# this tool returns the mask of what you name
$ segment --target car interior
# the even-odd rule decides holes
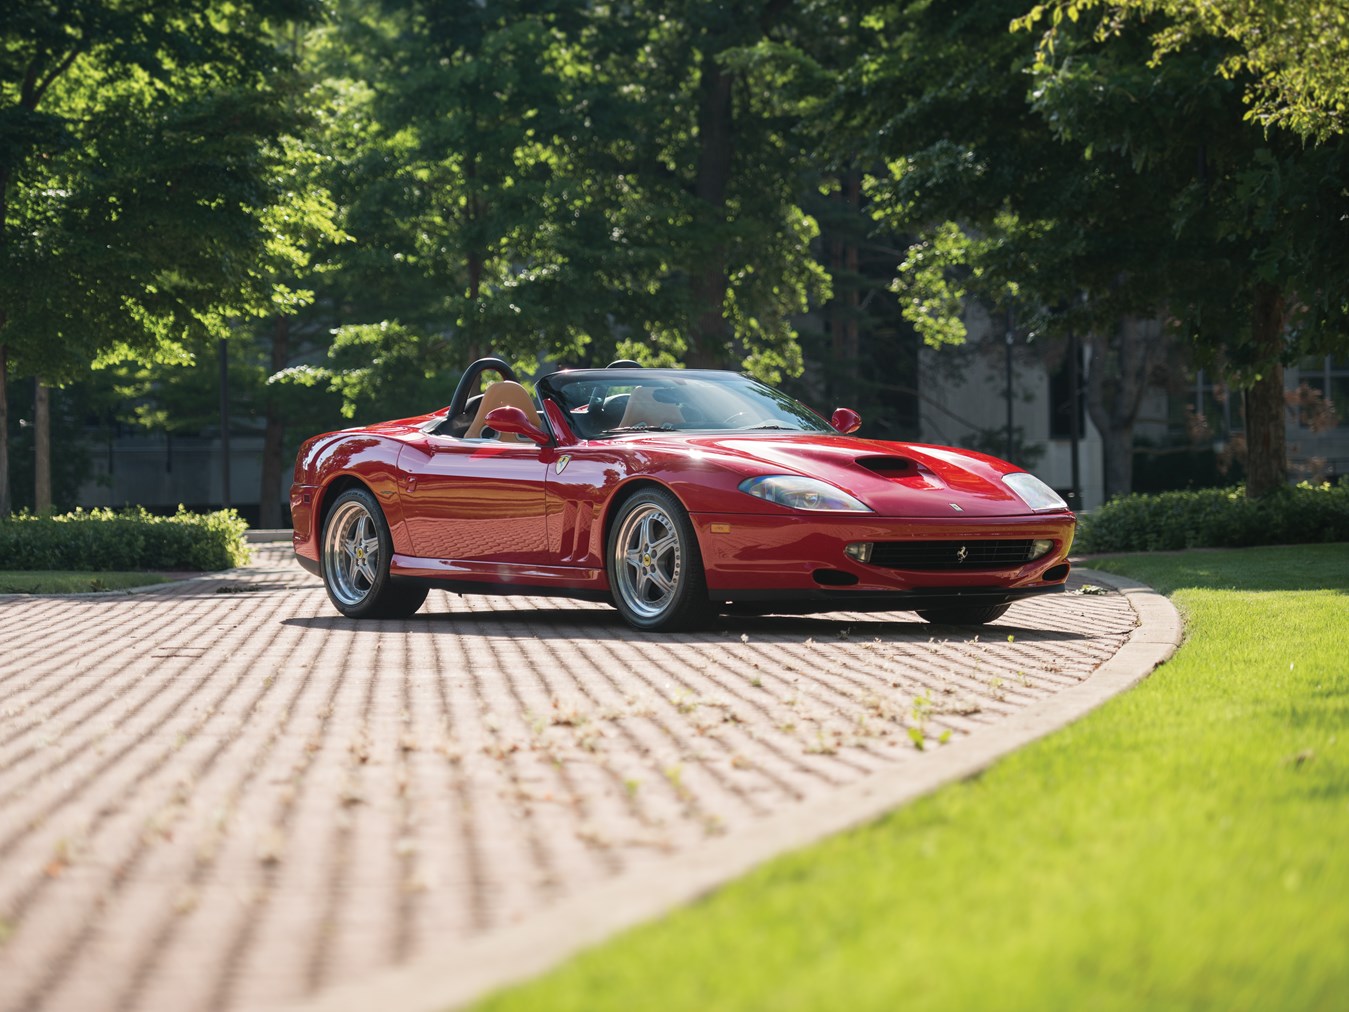
[[[642,425],[652,428],[657,428],[663,425],[682,425],[686,420],[680,407],[669,395],[669,391],[658,391],[650,387],[638,386],[629,395],[618,428],[629,428]],[[659,397],[661,393],[667,394],[665,398]]]
[[[543,428],[540,417],[532,398],[522,385],[512,380],[501,380],[488,387],[479,398],[473,418],[464,432],[462,439],[489,438],[494,434],[497,439],[503,441],[528,441],[527,437],[511,433],[496,433],[485,425],[485,420],[488,413],[498,407],[511,406],[520,408],[528,420],[537,427]]]

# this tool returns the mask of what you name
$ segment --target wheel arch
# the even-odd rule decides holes
[[[343,493],[349,490],[359,488],[369,493],[378,505],[379,498],[369,484],[352,474],[341,474],[326,484],[320,493],[315,528],[316,534],[321,538],[333,506]],[[388,524],[388,518],[385,514],[385,523]]]
[[[666,492],[673,496],[687,514],[688,506],[675,490],[665,483],[649,477],[639,477],[630,480],[615,491],[608,501],[604,512],[602,530],[603,539],[601,553],[601,560],[607,559],[607,548],[614,523],[624,504],[633,496],[647,489],[653,489]]]

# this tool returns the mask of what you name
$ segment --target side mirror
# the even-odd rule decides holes
[[[520,434],[540,445],[551,443],[551,436],[532,423],[520,408],[512,406],[503,406],[492,409],[484,418],[484,424],[497,432]]]
[[[858,430],[862,422],[861,416],[854,410],[847,408],[837,408],[833,413],[830,421],[833,428],[844,434],[850,434]]]

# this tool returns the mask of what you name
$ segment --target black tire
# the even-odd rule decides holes
[[[706,624],[714,613],[707,592],[704,569],[695,534],[687,514],[676,496],[663,489],[645,488],[632,495],[620,506],[611,528],[606,547],[607,570],[613,602],[627,623],[639,630],[664,632],[694,629]]]
[[[427,586],[398,580],[390,575],[389,562],[392,555],[392,543],[387,523],[374,495],[364,488],[353,488],[339,495],[324,521],[320,553],[321,573],[328,596],[339,612],[352,619],[403,619],[416,612],[427,596]]]
[[[968,606],[918,610],[917,614],[926,621],[933,624],[966,625],[984,625],[1001,617],[1010,607],[1010,603],[996,606]]]

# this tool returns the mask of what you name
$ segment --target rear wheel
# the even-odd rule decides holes
[[[612,528],[607,547],[607,567],[614,603],[629,625],[643,631],[672,631],[697,627],[709,620],[712,610],[707,594],[704,570],[695,535],[686,512],[673,493],[653,488],[639,491],[622,504]]]
[[[341,613],[351,618],[404,618],[416,612],[429,593],[425,586],[404,582],[390,576],[389,565],[392,554],[392,541],[382,512],[372,493],[362,488],[348,490],[338,497],[325,521],[322,538],[321,572],[330,600]]]
[[[969,606],[918,610],[917,614],[927,622],[935,624],[966,625],[981,625],[994,621],[1002,616],[1010,608],[1009,604],[987,607]]]

